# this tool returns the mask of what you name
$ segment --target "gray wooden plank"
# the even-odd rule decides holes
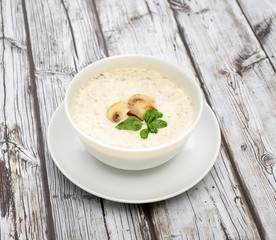
[[[88,64],[106,56],[107,53],[104,40],[102,37],[100,28],[97,21],[97,15],[92,1],[61,1],[53,0],[46,3],[31,1],[26,2],[28,19],[30,26],[30,35],[34,61],[37,90],[40,107],[42,129],[45,136],[49,120],[55,109],[63,100],[65,91],[75,73]],[[148,220],[145,216],[142,210],[135,205],[126,205],[102,200],[83,191],[68,181],[57,169],[51,159],[46,147],[45,151],[51,202],[52,204],[57,239],[150,239],[150,233],[148,225]]]
[[[253,32],[254,32],[267,56],[271,63],[276,70],[276,48],[275,44],[276,32],[276,26],[275,22],[276,14],[276,2],[272,0],[267,0],[259,1],[255,0],[253,1],[237,0],[240,7],[251,27]]]
[[[0,102],[1,108],[0,117],[1,121],[0,134],[0,214],[0,239],[47,239],[51,238],[48,211],[46,198],[47,198],[43,182],[43,166],[38,147],[38,128],[34,108],[33,87],[30,79],[28,58],[26,42],[26,33],[24,27],[24,18],[22,8],[21,1],[16,0],[14,1],[1,1],[1,37],[0,50],[1,54],[0,81]]]
[[[75,44],[78,39],[79,35],[72,32],[72,23],[68,17],[68,12],[63,1],[49,1],[44,3],[40,1],[26,1],[27,17],[29,25],[30,39],[30,43],[32,50],[32,57],[34,64],[34,71],[37,88],[37,96],[40,108],[40,117],[42,128],[44,138],[41,143],[46,145],[46,134],[48,123],[55,109],[63,100],[65,91],[74,74],[78,71],[79,55],[84,55],[81,48],[82,44]],[[54,164],[45,145],[45,155],[49,186],[50,198],[52,206],[55,229],[57,239],[108,239],[107,233],[104,224],[104,218],[101,206],[101,200],[81,190],[64,177],[59,171]],[[97,44],[91,51],[96,56],[101,54]],[[94,29],[91,28],[92,32],[87,32],[92,37],[88,40],[98,41],[94,36]],[[91,57],[90,62],[96,59]],[[89,19],[92,23],[94,19]],[[88,64],[83,61],[82,64]],[[81,14],[79,18],[83,17]]]
[[[237,3],[232,1],[198,1],[186,3],[182,1],[169,1],[175,15],[183,38],[190,51],[193,62],[205,90],[221,124],[221,128],[228,148],[235,171],[238,175],[247,200],[262,239],[275,239],[276,226],[275,224],[276,216],[275,187],[276,187],[275,174],[273,170],[275,163],[276,148],[275,129],[276,118],[275,113],[275,72]]]
[[[156,236],[160,239],[173,238],[180,239],[209,238],[220,239],[225,238],[232,239],[258,239],[259,235],[255,224],[250,215],[246,202],[232,168],[230,159],[225,150],[225,146],[223,146],[215,166],[207,177],[195,187],[183,194],[173,199],[150,205],[150,213],[152,217]],[[173,14],[166,2],[162,1],[156,1],[138,2],[129,0],[121,1],[107,1],[98,0],[96,4],[107,48],[110,55],[116,54],[139,53],[154,55],[175,63],[195,77],[196,75],[188,54],[182,41]]]

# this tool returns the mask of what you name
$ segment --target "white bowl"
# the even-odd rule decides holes
[[[169,63],[152,56],[140,55],[121,55],[106,58],[89,65],[78,73],[74,78],[67,90],[64,103],[66,115],[73,128],[78,135],[88,151],[99,160],[113,167],[130,170],[138,170],[151,168],[162,164],[169,160],[177,154],[185,143],[197,125],[201,116],[203,107],[203,97],[200,88],[191,77],[179,68]],[[160,72],[163,75],[170,78],[183,87],[189,94],[194,105],[195,115],[194,121],[190,128],[177,138],[170,142],[156,147],[141,149],[127,149],[105,144],[89,136],[78,127],[74,121],[72,115],[72,107],[74,96],[82,85],[92,76],[97,75],[105,71],[119,67],[136,67],[145,68]]]

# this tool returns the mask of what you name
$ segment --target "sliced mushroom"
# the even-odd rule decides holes
[[[107,118],[112,122],[116,123],[127,118],[128,117],[127,114],[130,108],[129,107],[127,103],[123,101],[119,101],[121,102],[118,102],[109,107],[106,113]]]
[[[130,115],[136,116],[138,118],[142,121],[144,120],[143,115],[144,117],[145,112],[150,109],[154,108],[153,106],[148,103],[144,101],[139,101],[135,103],[127,114]]]
[[[156,104],[154,100],[150,97],[146,95],[140,94],[136,94],[132,96],[131,96],[129,100],[128,99],[128,104],[131,106],[135,105],[135,103],[140,102],[146,102],[151,106],[153,107],[151,108],[156,108]]]

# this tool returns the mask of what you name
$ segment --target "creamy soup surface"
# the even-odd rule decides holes
[[[73,101],[73,119],[80,129],[88,135],[97,140],[106,144],[126,148],[134,148],[136,149],[153,147],[167,143],[177,138],[191,126],[194,118],[194,108],[189,96],[185,90],[169,79],[157,72],[146,69],[138,68],[116,68],[89,79],[80,89],[77,93]],[[154,99],[156,103],[158,111],[163,113],[163,120],[167,122],[168,126],[164,128],[158,129],[158,134],[149,134],[147,139],[142,139],[139,134],[139,131],[119,130],[114,127],[118,124],[112,122],[107,119],[106,114],[107,109],[113,104],[119,101],[124,101],[127,103],[129,98],[135,94],[142,94],[147,95]],[[144,124],[142,129],[147,128]]]

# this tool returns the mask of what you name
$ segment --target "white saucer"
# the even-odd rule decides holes
[[[220,147],[221,140],[219,126],[215,117],[209,106],[205,103],[202,117],[196,129],[181,152],[176,156],[163,165],[151,169],[135,171],[122,170],[111,167],[99,161],[86,151],[84,147],[70,125],[65,115],[63,103],[58,107],[51,119],[48,129],[48,133],[47,140],[49,149],[55,163],[60,170],[68,179],[81,188],[90,193],[109,200],[126,203],[145,203],[163,200],[181,194],[195,185],[208,173],[214,164]]]

